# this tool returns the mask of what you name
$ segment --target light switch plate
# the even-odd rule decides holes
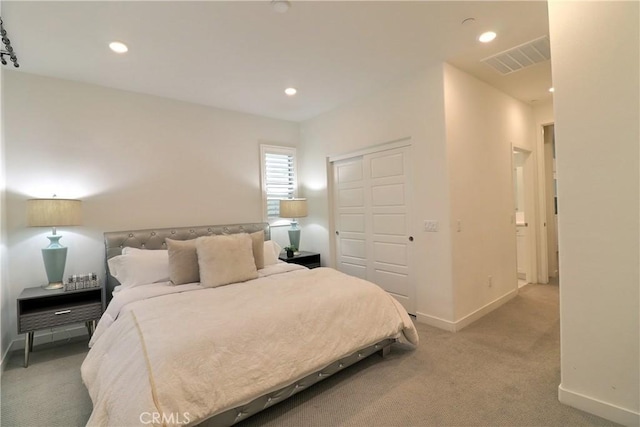
[[[438,221],[434,220],[425,220],[424,223],[424,231],[427,232],[437,232],[438,230]]]

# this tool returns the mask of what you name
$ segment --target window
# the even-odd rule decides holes
[[[263,214],[266,221],[273,225],[289,225],[289,220],[280,219],[279,212],[279,201],[282,199],[292,198],[296,196],[297,191],[296,162],[296,148],[266,145],[260,145],[261,157],[261,170],[263,205]]]

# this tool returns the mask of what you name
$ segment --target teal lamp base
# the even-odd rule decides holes
[[[42,254],[46,272],[49,284],[44,286],[44,288],[49,290],[54,289],[59,289],[63,288],[63,276],[66,262],[67,248],[59,244],[59,240],[62,236],[57,235],[47,236],[50,241],[50,243],[48,247],[42,249]]]
[[[296,220],[291,221],[291,229],[288,230],[289,240],[290,244],[294,249],[295,247],[295,252],[298,252],[300,247],[299,245],[300,243],[300,229],[298,228],[298,224]]]

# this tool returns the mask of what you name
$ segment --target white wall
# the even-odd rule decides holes
[[[328,231],[330,226],[329,195],[327,191],[327,156],[345,154],[375,145],[408,137],[412,138],[413,206],[415,214],[411,226],[414,239],[414,259],[417,315],[419,320],[445,327],[453,321],[453,304],[451,286],[451,262],[448,185],[444,121],[443,76],[442,65],[433,67],[414,77],[390,86],[376,93],[301,124],[300,174],[303,193],[309,200],[310,216],[300,222],[303,226],[302,247],[321,252],[325,263],[329,262],[331,250]],[[422,222],[426,219],[438,220],[441,232],[428,234],[422,231]]]
[[[517,293],[515,206],[512,170],[512,144],[530,151],[535,152],[534,118],[532,108],[446,63],[444,69],[445,108],[450,192],[455,318],[461,327],[466,323],[463,319],[477,312],[488,304],[505,302]],[[533,222],[532,214],[526,220]]]
[[[363,148],[407,137],[411,138],[413,153],[413,204],[415,211],[412,227],[414,237],[417,320],[451,330],[457,330],[517,293],[514,210],[511,165],[511,144],[535,151],[534,117],[532,108],[445,63],[414,78],[391,86],[372,95],[303,123],[301,130],[301,151],[300,168],[304,194],[310,200],[310,215],[304,223],[304,246],[322,253],[326,262],[331,261],[330,217],[329,196],[327,189],[327,156],[358,151]],[[421,230],[425,219],[439,220],[439,233],[426,233]],[[461,232],[457,232],[457,219],[461,219]],[[492,275],[492,287],[488,286],[488,275]]]
[[[561,401],[626,425],[640,425],[640,398],[639,240],[640,224],[639,128],[640,106],[639,68],[640,60],[639,26],[640,2],[575,2],[551,1],[549,5],[551,49],[553,60],[555,127],[557,147],[559,210],[561,349],[562,382],[558,393]]]
[[[10,294],[10,301],[14,301],[22,288],[41,285],[46,279],[40,251],[47,243],[48,228],[26,228],[26,200],[33,197],[48,197],[55,193],[59,196],[83,199],[84,226],[60,228],[61,243],[68,247],[66,274],[103,271],[104,255],[102,232],[124,229],[253,222],[262,220],[259,157],[259,143],[266,142],[295,146],[299,138],[299,124],[216,109],[160,98],[5,70],[3,92],[6,147],[7,199],[6,203]],[[12,325],[2,325],[4,336],[8,333],[15,339],[15,303],[11,303],[9,318]],[[274,230],[275,239],[286,244],[286,230]]]
[[[535,119],[536,125],[536,129],[538,129],[545,125],[554,123],[553,97],[549,99],[533,105],[533,111]]]

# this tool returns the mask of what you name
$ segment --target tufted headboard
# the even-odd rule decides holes
[[[265,234],[265,241],[270,239],[270,229],[268,223],[247,223],[243,224],[237,224],[202,226],[150,229],[108,232],[104,232],[106,276],[105,299],[107,305],[112,297],[113,289],[120,284],[110,273],[106,261],[113,257],[122,254],[123,247],[129,247],[152,250],[166,249],[165,237],[175,240],[188,240],[203,236],[244,233],[251,233],[262,230]]]

